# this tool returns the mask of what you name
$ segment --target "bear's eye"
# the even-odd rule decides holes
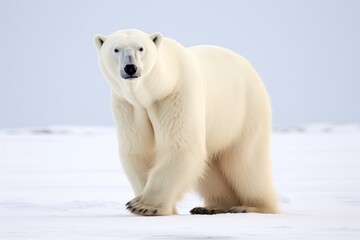
[[[140,53],[141,52],[144,50],[141,46],[139,49]]]
[[[118,53],[119,51],[118,47],[117,49],[116,47],[114,50],[115,53]]]

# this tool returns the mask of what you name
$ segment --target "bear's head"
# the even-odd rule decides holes
[[[93,38],[98,51],[100,67],[104,75],[110,77],[115,81],[133,80],[144,77],[151,72],[157,59],[158,52],[162,39],[162,35],[158,33],[151,34],[149,35],[138,30],[125,30],[116,32],[108,36],[97,35]]]

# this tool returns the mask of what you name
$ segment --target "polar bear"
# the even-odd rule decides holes
[[[277,202],[272,182],[271,165],[269,150],[269,145],[271,130],[271,115],[268,95],[260,78],[248,61],[227,49],[213,46],[200,46],[185,48],[173,39],[163,37],[161,33],[148,34],[134,29],[115,32],[108,36],[98,35],[94,37],[94,42],[97,47],[100,69],[112,88],[112,109],[117,129],[120,153],[122,164],[136,197],[126,204],[128,210],[137,215],[169,215],[176,214],[175,205],[189,188],[195,187],[204,201],[205,207],[196,207],[189,212],[194,214],[241,213],[246,212],[277,213]]]

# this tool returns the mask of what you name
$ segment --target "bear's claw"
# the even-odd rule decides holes
[[[226,212],[231,213],[241,213],[256,212],[253,208],[244,206],[236,206],[231,208]]]
[[[209,215],[225,213],[227,212],[221,209],[213,208],[200,207],[196,207],[194,208],[190,211],[191,214],[196,215]]]
[[[138,197],[129,202],[125,205],[127,210],[134,214],[145,216],[156,216],[161,215],[158,208],[156,208],[143,204],[139,197]]]
[[[138,209],[131,206],[128,206],[127,211],[128,209],[131,213],[144,216],[157,216],[158,214],[158,209],[154,209],[150,208],[150,210],[145,208]]]

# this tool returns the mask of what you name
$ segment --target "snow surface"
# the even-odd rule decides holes
[[[195,193],[188,193],[182,202],[178,205],[179,215],[163,217],[145,217],[135,216],[126,211],[124,204],[134,196],[118,160],[116,138],[114,129],[94,127],[83,128],[73,127],[58,127],[0,131],[0,239],[175,239],[340,239],[360,239],[360,125],[326,125],[322,124],[302,127],[282,128],[274,130],[272,151],[274,179],[281,204],[281,214],[227,214],[207,216],[193,216],[188,213],[191,208],[201,205],[201,201]]]

